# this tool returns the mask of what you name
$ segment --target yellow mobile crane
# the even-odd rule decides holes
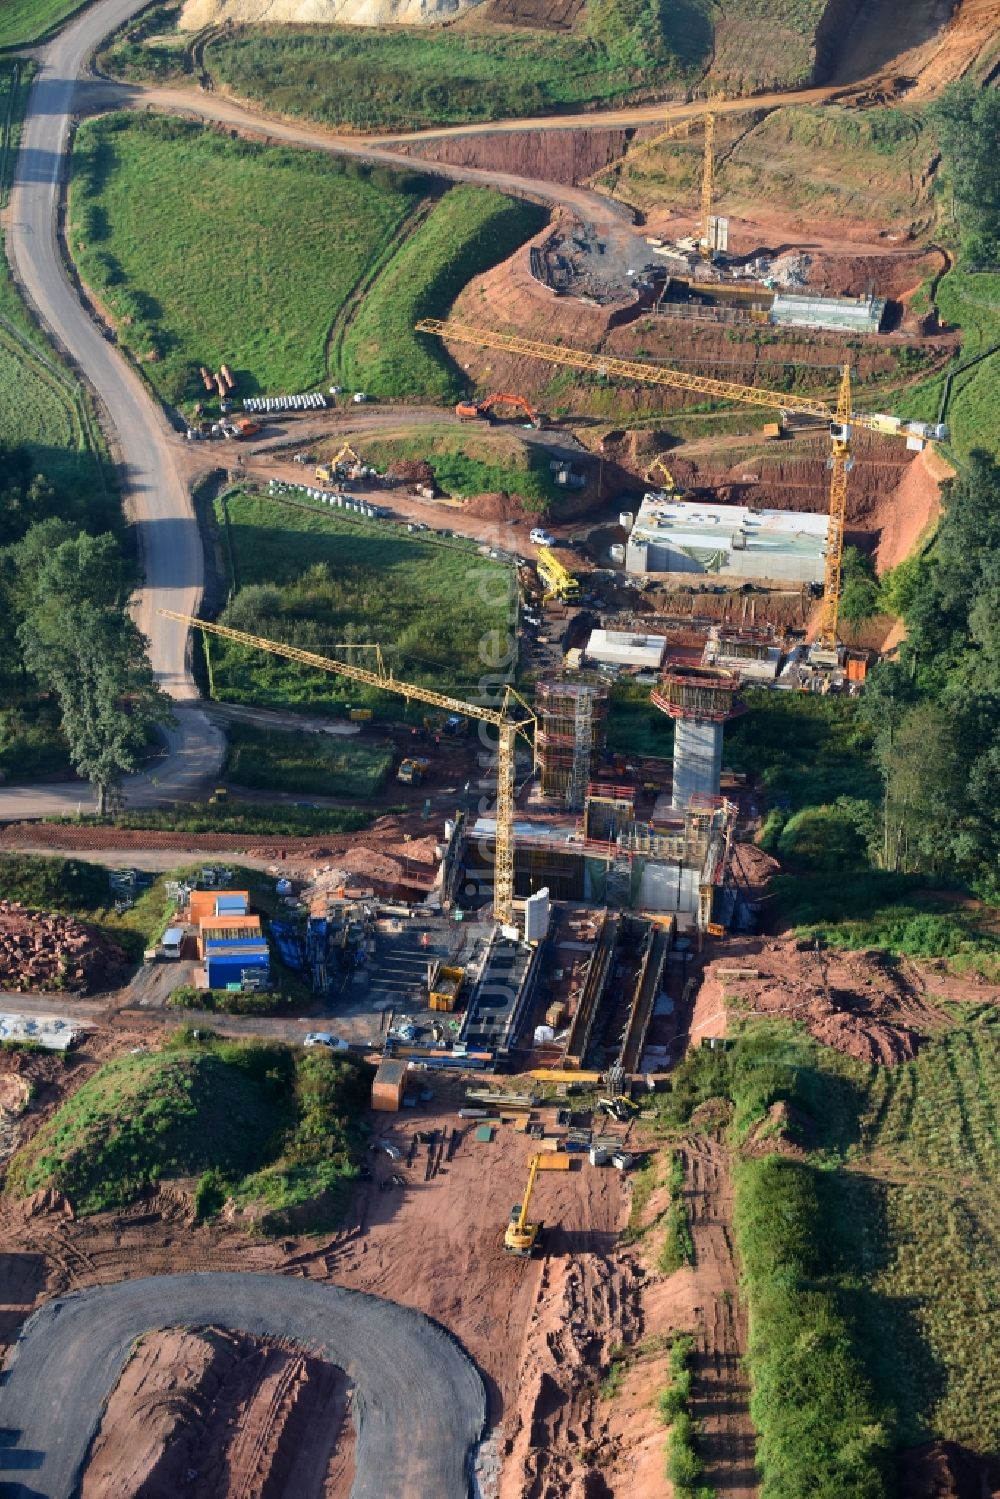
[[[826,553],[822,614],[818,640],[821,647],[832,650],[836,648],[848,474],[851,467],[852,427],[923,441],[947,437],[947,428],[918,422],[908,423],[884,414],[853,412],[849,364],[843,366],[836,407],[818,398],[782,393],[647,363],[612,357],[474,327],[458,322],[426,318],[415,324],[417,330],[454,340],[596,373],[603,376],[686,390],[711,397],[790,412],[817,415],[829,423],[832,444],[829,529]]]
[[[580,594],[580,586],[577,578],[572,575],[549,548],[539,545],[537,549],[536,570],[546,590],[543,596],[543,603],[554,597],[565,603],[578,601]]]
[[[569,1170],[572,1158],[566,1153],[555,1152],[551,1153],[537,1153],[531,1156],[525,1193],[521,1203],[514,1205],[504,1237],[504,1247],[506,1252],[522,1258],[530,1257],[536,1247],[542,1224],[538,1221],[530,1221],[528,1215],[538,1173],[543,1170]]]
[[[501,710],[486,708],[397,679],[386,670],[379,650],[377,671],[339,662],[305,650],[161,608],[160,615],[242,645],[254,648],[385,691],[490,724],[498,731],[498,763],[494,887],[494,917],[499,923],[510,924],[513,914],[514,878],[514,844],[515,758],[518,734],[533,748],[534,714],[513,687],[505,686]],[[525,711],[521,715],[515,704]]]

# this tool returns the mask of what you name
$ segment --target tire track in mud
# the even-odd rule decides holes
[[[705,1299],[695,1336],[694,1385],[691,1412],[700,1425],[699,1452],[705,1464],[704,1480],[710,1489],[724,1491],[729,1499],[754,1499],[758,1491],[755,1464],[755,1440],[749,1412],[749,1386],[743,1366],[747,1343],[747,1316],[740,1299],[732,1229],[733,1192],[728,1153],[719,1132],[688,1138],[680,1146],[685,1168],[685,1197],[694,1247],[696,1282]]]

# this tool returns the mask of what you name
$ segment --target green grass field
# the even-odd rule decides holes
[[[228,751],[225,766],[225,777],[239,785],[264,789],[364,799],[373,795],[386,783],[392,766],[391,747],[357,742],[353,739],[326,736],[321,734],[302,735],[233,724],[227,728]]]
[[[392,235],[421,196],[421,179],[399,177],[321,155],[236,142],[184,121],[116,116],[85,124],[76,138],[70,199],[70,242],[83,278],[96,287],[119,322],[122,340],[141,361],[159,392],[174,403],[203,393],[197,366],[230,364],[242,393],[313,388],[326,374],[326,343],[333,317],[386,237]]]
[[[617,101],[664,78],[678,81],[703,58],[711,43],[711,28],[704,23],[699,6],[683,0],[658,14],[672,59],[655,70],[617,52],[614,43],[586,35],[508,30],[481,31],[469,26],[438,28],[395,28],[372,32],[358,28],[256,28],[219,40],[208,49],[207,67],[227,88],[274,111],[361,130],[412,128],[571,109],[590,103]]]
[[[540,211],[488,191],[463,187],[447,190],[416,173],[399,173],[326,155],[236,141],[187,122],[120,115],[85,124],[76,137],[70,195],[70,244],[81,274],[116,320],[118,335],[166,401],[190,406],[206,396],[198,368],[230,365],[240,394],[307,390],[332,377],[380,396],[456,397],[464,383],[438,342],[413,333],[413,324],[420,315],[445,315],[464,282],[509,254],[542,224]]]
[[[416,396],[449,402],[464,392],[461,375],[436,338],[413,334],[413,326],[420,317],[438,315],[439,308],[450,307],[470,278],[508,256],[542,227],[546,217],[541,208],[473,187],[459,185],[452,188],[404,242],[366,294],[344,337],[338,365],[345,385],[403,398]]]
[[[355,1176],[360,1134],[357,1119],[365,1100],[365,1083],[357,1065],[278,1044],[227,1042],[178,1031],[163,1051],[120,1057],[104,1066],[69,1098],[10,1165],[6,1191],[21,1198],[49,1185],[64,1193],[81,1215],[125,1207],[147,1188],[169,1179],[201,1177],[195,1200],[203,1213],[232,1196],[241,1207],[257,1209],[264,1228],[281,1229],[286,1211],[317,1204],[321,1220],[329,1222],[346,1183]]]
[[[511,571],[469,550],[439,546],[375,524],[357,525],[332,513],[285,506],[252,492],[239,492],[216,502],[216,513],[229,547],[236,595],[222,619],[234,627],[326,654],[344,643],[379,643],[397,677],[475,692],[483,674],[492,670],[511,615]],[[213,696],[233,701],[305,709],[371,704],[379,717],[402,718],[402,700],[287,663],[281,659],[212,639],[208,645]]]
[[[966,362],[1000,344],[1000,273],[971,274],[958,267],[943,277],[937,289],[936,302],[942,322],[962,329],[961,351],[949,370],[957,370]],[[1000,457],[1000,430],[996,418],[996,392],[1000,369],[1000,350],[973,367],[955,375],[945,416],[951,428],[951,448],[959,461],[977,446]],[[948,369],[918,386],[906,395],[898,407],[903,415],[937,422]]]
[[[548,450],[523,443],[512,432],[476,425],[462,431],[444,424],[421,428],[417,434],[388,434],[372,439],[359,439],[356,445],[366,460],[382,470],[395,460],[425,460],[431,465],[438,488],[447,496],[459,498],[502,491],[521,497],[531,508],[540,512],[558,504],[561,493],[550,472]]]
[[[979,1450],[995,1450],[1000,1441],[1000,1333],[996,1320],[994,1268],[1000,1255],[1000,1020],[987,1006],[944,1035],[904,1067],[877,1070],[871,1082],[862,1123],[863,1157],[886,1182],[884,1257],[874,1281],[874,1290],[892,1305],[913,1307],[908,1343],[890,1342],[891,1372],[900,1387],[900,1423],[902,1440],[920,1441],[929,1429]]]
[[[993,1006],[951,1007],[952,1025],[927,1043],[913,1062],[891,1067],[866,1066],[825,1048],[787,1021],[745,1020],[730,1028],[736,1044],[728,1053],[694,1051],[677,1070],[659,1108],[668,1139],[681,1135],[694,1109],[713,1096],[728,1099],[732,1109],[729,1137],[736,1159],[736,1237],[750,1313],[749,1362],[763,1499],[796,1499],[803,1493],[882,1499],[893,1493],[885,1454],[939,1437],[992,1453],[1000,1440],[1000,1334],[997,1329],[993,1269],[1000,1254],[1000,1022]],[[797,1125],[785,1142],[799,1145],[798,1158],[762,1154],[762,1125],[774,1103],[787,1102]]]
[[[0,9],[0,49],[16,48],[36,43],[44,38],[64,21],[84,7],[88,0],[5,0]]]
[[[109,525],[118,505],[107,500],[99,453],[99,437],[84,393],[30,319],[15,288],[5,255],[0,254],[0,441],[28,448],[38,470],[64,493],[67,518],[96,519],[98,525]],[[0,64],[0,205],[6,202],[19,140],[21,120],[31,80],[31,69],[21,66],[16,84],[12,66]],[[14,5],[15,12],[45,11],[45,5]],[[0,8],[0,38],[8,20],[7,7]],[[46,8],[54,14],[60,8],[63,14],[78,7],[52,4]]]

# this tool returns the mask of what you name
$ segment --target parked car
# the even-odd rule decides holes
[[[529,539],[533,544],[548,547],[556,546],[556,540],[551,534],[540,528],[533,528],[529,534]]]
[[[345,1052],[349,1050],[349,1043],[345,1040],[335,1037],[329,1033],[321,1032],[311,1032],[306,1035],[303,1045],[307,1047],[322,1046],[332,1051]]]

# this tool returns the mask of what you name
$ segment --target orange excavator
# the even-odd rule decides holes
[[[520,410],[535,429],[543,425],[542,416],[522,397],[513,393],[500,392],[488,395],[485,399],[477,403],[469,402],[459,402],[455,409],[456,415],[463,420],[482,419],[491,421],[494,407],[506,405]]]

